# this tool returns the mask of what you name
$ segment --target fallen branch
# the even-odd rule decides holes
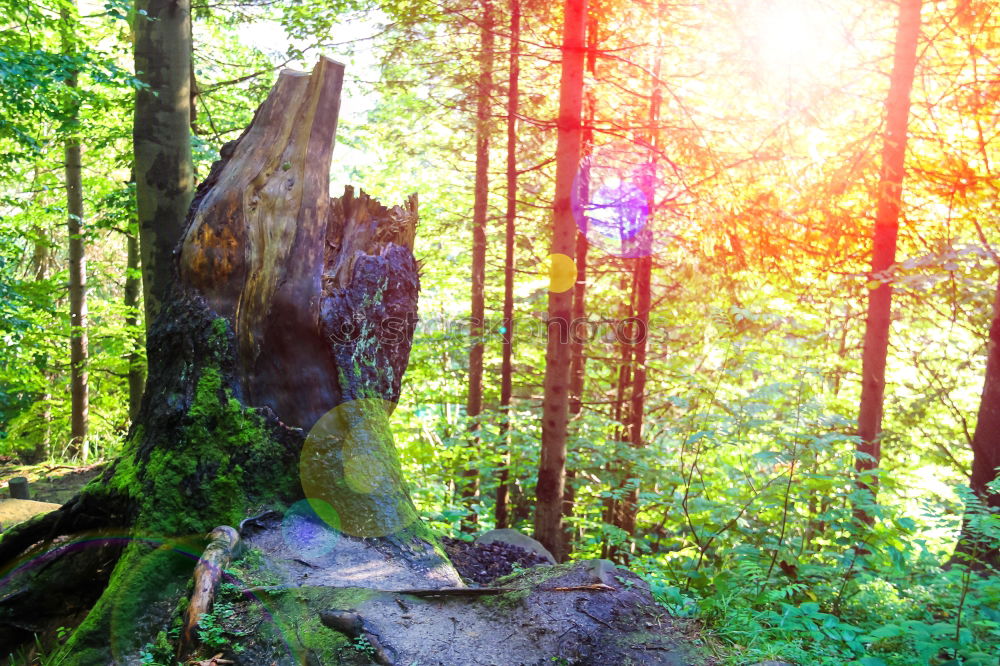
[[[221,577],[222,572],[231,560],[239,544],[240,538],[236,530],[228,526],[218,526],[208,534],[209,542],[194,571],[194,588],[185,613],[184,624],[178,649],[177,659],[183,662],[195,648],[198,642],[197,631],[198,625],[203,616],[210,611]]]

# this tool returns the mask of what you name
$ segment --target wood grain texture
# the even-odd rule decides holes
[[[346,400],[376,396],[395,403],[409,353],[410,335],[384,335],[400,325],[412,334],[418,285],[412,250],[417,215],[415,195],[403,206],[388,208],[348,187],[343,197],[331,199],[329,180],[344,67],[324,57],[310,74],[285,70],[243,136],[223,149],[221,158],[196,194],[179,252],[180,281],[200,293],[214,311],[230,320],[236,335],[239,372],[245,399],[250,405],[271,408],[286,425],[308,429],[326,412]]]

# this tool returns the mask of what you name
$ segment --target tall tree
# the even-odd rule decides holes
[[[173,253],[179,241],[193,192],[193,172],[190,136],[191,106],[190,82],[192,44],[190,0],[137,0],[135,27],[135,75],[145,85],[137,91],[133,134],[135,155],[136,190],[146,323],[148,328],[159,311],[165,294],[172,279]]]
[[[37,463],[47,459],[51,456],[51,450],[52,394],[49,388],[50,378],[46,375],[46,387],[39,397],[42,407],[39,417],[41,421],[41,432],[33,449],[26,458],[26,462]],[[50,259],[50,245],[46,229],[40,226],[34,228],[35,237],[30,272],[35,282],[42,282],[47,278],[48,266]]]
[[[79,74],[74,69],[65,83],[69,89],[67,119],[70,133],[64,141],[64,166],[66,191],[69,273],[71,398],[71,427],[69,453],[83,461],[89,456],[88,430],[89,422],[88,351],[87,314],[86,261],[83,218],[84,213],[79,116],[79,103],[76,94]],[[63,54],[71,58],[76,52],[76,32],[78,28],[75,2],[61,5],[60,16],[61,39]]]
[[[984,383],[978,413],[978,418],[971,445],[973,453],[972,470],[970,480],[970,488],[987,510],[1000,512],[1000,492],[992,492],[988,486],[996,480],[1000,466],[1000,282],[998,284],[993,310],[992,321],[987,340],[987,359]],[[995,568],[1000,567],[1000,551],[995,540],[986,539],[977,527],[977,519],[967,515],[956,551],[970,557],[978,564],[987,564]]]
[[[497,487],[495,507],[495,523],[498,528],[510,527],[509,505],[509,473],[511,441],[511,408],[513,381],[513,327],[515,236],[517,213],[517,118],[519,103],[520,36],[521,20],[521,0],[511,0],[507,114],[506,125],[507,135],[505,235],[501,386],[500,406],[502,411],[501,440],[504,451]]]
[[[570,331],[573,295],[572,290],[555,291],[549,290],[546,362],[542,411],[542,437],[538,478],[536,488],[535,537],[559,559],[564,559],[562,548],[562,524],[571,356]],[[573,258],[576,227],[571,202],[573,182],[579,167],[581,147],[581,129],[587,0],[565,0],[556,159],[556,174],[551,255],[561,254]]]
[[[892,292],[890,273],[895,260],[904,173],[911,91],[915,72],[920,25],[921,0],[900,0],[894,59],[886,108],[886,124],[883,139],[881,172],[879,181],[877,209],[873,237],[870,279],[880,284],[869,292],[862,361],[862,388],[858,421],[858,455],[855,465],[859,476],[858,488],[870,492],[872,500],[877,493],[877,483],[869,473],[878,468],[881,456],[881,429],[884,401],[886,363],[888,350]],[[856,507],[857,516],[870,523],[873,518],[860,507]]]
[[[639,231],[639,256],[635,258],[633,290],[635,295],[635,311],[629,343],[632,345],[633,366],[627,423],[629,445],[634,451],[643,447],[643,425],[645,414],[645,400],[647,373],[647,347],[651,298],[651,279],[652,265],[651,226],[656,210],[656,186],[655,179],[659,142],[658,129],[662,92],[660,83],[661,63],[660,50],[658,46],[651,77],[652,91],[648,116],[649,123],[648,142],[649,169],[642,185],[648,208],[646,227]],[[639,494],[639,482],[636,478],[634,483],[630,483],[621,510],[621,528],[631,536],[635,536]]]
[[[588,221],[586,215],[581,214],[578,220],[579,228],[576,233],[575,256],[577,274],[573,292],[572,337],[571,347],[569,412],[571,419],[579,416],[582,412],[585,381],[587,327],[582,325],[586,316],[587,265],[589,242],[587,237]],[[581,144],[583,159],[592,154],[594,145],[594,129],[596,100],[592,88],[584,90],[584,99]],[[598,40],[598,23],[596,7],[591,3],[587,22],[586,33],[587,47],[585,61],[586,71],[592,78],[596,77],[596,67]],[[575,486],[576,470],[568,464],[564,491],[563,514],[564,523],[572,517],[576,500],[576,490]],[[573,549],[573,530],[568,523],[563,530],[563,552],[570,553]],[[577,187],[589,190],[588,179],[583,178]],[[588,200],[587,191],[580,193],[581,199]]]
[[[470,323],[469,382],[466,408],[470,431],[476,431],[480,428],[479,417],[482,410],[483,394],[482,388],[484,343],[486,238],[489,186],[489,153],[490,117],[492,97],[494,56],[494,21],[492,0],[481,0],[480,38],[481,42],[480,71],[477,85],[476,142],[476,171],[475,175],[472,244],[471,319]],[[469,508],[478,493],[478,470],[471,466],[464,471],[465,483],[462,489],[463,500],[469,513],[462,523],[463,530],[470,531],[478,520],[477,513]],[[470,450],[478,449],[478,437],[470,433]]]

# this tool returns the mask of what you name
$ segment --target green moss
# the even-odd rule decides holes
[[[124,656],[134,653],[152,638],[161,621],[165,624],[182,595],[197,560],[199,543],[188,541],[177,541],[156,546],[141,540],[134,540],[126,547],[115,569],[108,586],[97,603],[60,651],[54,663],[64,666],[87,666],[121,660]]]
[[[220,590],[220,603],[228,609],[227,619],[218,625],[223,629],[232,651],[245,656],[249,663],[348,664],[366,664],[370,662],[352,647],[350,638],[323,625],[319,618],[320,612],[327,609],[355,610],[378,593],[364,588],[343,588],[307,587],[258,592],[252,600],[240,592]]]
[[[203,533],[221,524],[236,525],[246,514],[245,498],[252,497],[265,503],[287,489],[288,479],[281,479],[283,471],[276,461],[282,458],[282,446],[271,437],[259,415],[241,404],[224,389],[221,373],[216,368],[205,368],[198,379],[194,397],[176,442],[154,447],[141,471],[136,462],[138,446],[143,434],[140,430],[127,442],[121,459],[107,488],[134,498],[139,505],[139,517],[136,526],[141,532],[167,536]]]
[[[298,639],[303,652],[309,652],[322,664],[340,664],[340,654],[343,649],[350,647],[350,641],[346,636],[323,625],[317,614],[313,613],[300,618],[293,630]]]
[[[279,584],[281,580],[267,564],[266,558],[258,548],[248,548],[239,559],[232,564],[230,571],[244,587],[266,587]]]
[[[341,664],[344,656],[352,657],[351,640],[342,634],[323,625],[319,619],[320,611],[328,609],[355,610],[380,593],[364,588],[340,588],[306,587],[292,590],[282,597],[275,619],[281,632],[287,637],[294,637],[297,650],[305,663],[305,657],[309,652],[323,664]]]
[[[124,495],[138,511],[132,533],[139,539],[168,540],[170,544],[152,549],[148,541],[135,541],[127,546],[103,595],[60,652],[63,665],[108,663],[114,655],[132,655],[169,625],[203,547],[205,533],[219,525],[237,525],[253,506],[265,505],[290,492],[295,477],[283,466],[284,451],[255,410],[246,408],[228,392],[218,365],[201,369],[190,406],[179,427],[170,433],[138,428],[126,443],[109,481],[92,483],[84,493]],[[224,320],[213,322],[213,340],[229,349]]]
[[[493,584],[498,587],[508,587],[512,591],[502,594],[485,597],[483,603],[489,606],[505,609],[510,609],[517,606],[545,581],[564,575],[577,565],[572,562],[562,564],[538,566],[497,579]]]
[[[228,344],[228,334],[229,328],[227,320],[223,317],[216,317],[211,324],[212,334],[210,341],[216,343],[220,342]]]

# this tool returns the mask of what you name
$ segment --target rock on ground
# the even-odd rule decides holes
[[[314,533],[317,527],[269,514],[247,521],[240,527],[249,549],[226,572],[198,658],[208,659],[220,652],[236,666],[307,666],[379,664],[397,666],[702,666],[708,663],[688,635],[690,627],[655,604],[647,585],[635,575],[603,559],[555,565],[541,564],[500,579],[489,578],[504,566],[536,564],[540,557],[505,543],[452,545],[445,547],[472,580],[490,580],[488,590],[454,586],[441,590],[447,576],[428,553],[426,571],[400,565],[394,549],[407,544]]]
[[[608,666],[641,665],[682,666],[702,663],[688,646],[683,645],[673,621],[654,602],[645,584],[635,575],[600,561],[585,561],[571,564],[537,567],[502,582],[512,592],[490,597],[418,598],[401,595],[376,595],[355,608],[365,634],[372,636],[381,647],[385,663],[428,666],[480,665],[485,666],[550,666],[557,663],[584,666]]]
[[[0,499],[0,530],[9,528],[18,523],[22,522],[39,514],[49,512],[59,508],[59,504],[38,501],[17,499]]]

